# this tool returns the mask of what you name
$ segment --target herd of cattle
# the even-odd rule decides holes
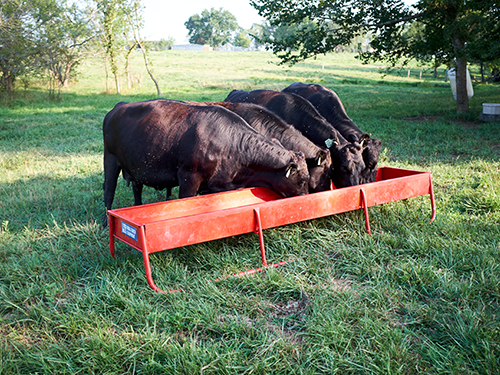
[[[381,141],[361,131],[347,115],[336,93],[322,85],[295,83],[280,92],[271,90],[241,91],[233,90],[223,102],[197,102],[160,99],[131,103],[118,103],[105,117],[103,125],[104,145],[104,201],[107,210],[111,209],[120,171],[127,183],[132,182],[135,206],[142,204],[142,190],[144,185],[161,190],[167,188],[167,199],[173,187],[179,186],[179,198],[255,186],[267,187],[286,197],[322,191],[331,189],[331,183],[338,188],[375,181]]]

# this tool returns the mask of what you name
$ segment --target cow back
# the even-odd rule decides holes
[[[309,139],[317,145],[324,146],[327,139],[332,141],[326,145],[345,143],[345,139],[327,122],[309,102],[300,96],[271,90],[239,91],[236,90],[231,92],[225,100],[234,103],[251,103],[261,105],[265,107],[280,117],[287,123],[293,126]]]
[[[286,149],[290,150],[301,151],[305,156],[310,176],[309,186],[311,192],[330,190],[330,183],[331,167],[332,163],[330,153],[326,150],[319,147],[303,135],[302,133],[286,122],[280,117],[263,106],[249,103],[215,102],[208,102],[201,105],[219,105],[232,111],[240,116],[253,128],[268,138],[279,141]]]
[[[340,132],[344,138],[351,142],[359,141],[364,134],[348,116],[343,105],[338,96],[334,91],[321,85],[312,84],[295,83],[281,91],[283,92],[292,93],[300,96],[308,100],[328,122]]]
[[[202,182],[212,192],[250,186],[266,186],[285,196],[307,193],[307,182],[309,178],[304,156],[290,151],[265,137],[252,128],[239,115],[219,106],[199,106],[166,99],[159,99],[136,103],[119,103],[105,118],[103,126],[105,149],[105,155],[112,155],[132,181],[160,189],[180,185],[180,193],[185,190],[190,193],[184,196],[194,195]],[[285,178],[288,169],[295,170],[291,178]],[[190,187],[183,190],[183,184]]]

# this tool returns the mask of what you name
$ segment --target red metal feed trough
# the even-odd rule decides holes
[[[149,254],[165,250],[252,232],[258,232],[260,243],[263,267],[276,267],[286,262],[267,264],[262,230],[364,208],[367,231],[370,235],[368,207],[428,194],[430,195],[432,212],[431,223],[434,219],[436,211],[431,176],[429,172],[416,171],[389,167],[379,167],[377,173],[376,182],[295,197],[283,198],[269,189],[257,187],[181,199],[138,206],[109,210],[109,245],[111,254],[114,258],[114,242],[116,238],[142,252],[147,280],[152,289],[158,292],[163,292],[153,282],[149,258]],[[239,273],[234,276],[257,272],[263,270],[260,268]]]

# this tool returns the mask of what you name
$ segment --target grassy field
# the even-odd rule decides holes
[[[154,70],[164,97],[202,101],[223,100],[231,89],[283,88],[296,81],[319,83],[335,89],[357,126],[383,141],[380,165],[430,171],[433,177],[438,217],[431,225],[429,196],[419,197],[370,208],[372,236],[366,234],[362,212],[358,211],[264,231],[269,262],[293,258],[294,262],[253,276],[210,282],[216,277],[259,266],[258,235],[250,234],[154,254],[151,258],[155,281],[160,288],[183,287],[185,293],[155,294],[147,285],[141,253],[119,242],[114,260],[108,253],[108,233],[100,225],[103,216],[102,119],[118,101],[137,101],[155,98],[155,88],[140,63],[141,55],[135,56],[133,88],[123,88],[122,96],[106,93],[105,70],[97,59],[80,65],[81,77],[56,100],[37,88],[18,93],[14,102],[2,102],[0,115],[0,374],[425,374],[496,374],[500,368],[500,122],[482,123],[478,120],[484,102],[500,102],[500,86],[474,84],[475,95],[470,99],[470,115],[457,117],[449,83],[444,82],[444,68],[436,80],[429,69],[413,66],[383,76],[381,65],[362,65],[350,54],[333,54],[290,67],[279,67],[270,53],[172,52],[154,54]],[[132,192],[121,179],[113,207],[125,207],[133,204]],[[145,187],[144,202],[161,201],[165,194]]]

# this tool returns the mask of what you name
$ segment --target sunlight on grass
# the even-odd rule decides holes
[[[79,68],[83,74],[53,102],[39,86],[16,94],[16,99],[0,109],[0,374],[56,373],[60,374],[91,373],[257,373],[352,374],[389,373],[482,374],[495,373],[499,367],[500,234],[500,125],[477,121],[483,102],[499,101],[499,86],[474,83],[475,96],[470,101],[471,113],[464,117],[455,116],[455,103],[441,67],[437,79],[429,67],[410,66],[386,72],[381,64],[363,65],[351,54],[330,54],[289,67],[276,65],[277,60],[271,53],[181,52],[152,52],[153,69],[162,89],[162,97],[203,101],[223,100],[231,90],[281,89],[296,81],[323,84],[337,91],[350,117],[365,131],[383,141],[379,165],[431,171],[437,206],[437,220],[430,225],[430,201],[428,195],[369,208],[372,236],[367,235],[361,210],[263,231],[269,260],[295,259],[284,266],[252,276],[213,282],[216,277],[260,266],[258,238],[254,233],[152,254],[151,259],[155,280],[161,288],[183,288],[184,293],[157,295],[147,286],[142,255],[126,244],[116,243],[116,259],[109,255],[108,232],[100,226],[105,213],[102,194],[103,168],[102,118],[117,102],[155,99],[155,88],[142,65],[140,53],[134,54],[131,89],[122,74],[123,95],[116,95],[110,79],[107,94],[103,59],[88,59]],[[133,205],[132,189],[120,177],[114,207]],[[143,200],[147,203],[164,200],[164,192],[145,187]]]

